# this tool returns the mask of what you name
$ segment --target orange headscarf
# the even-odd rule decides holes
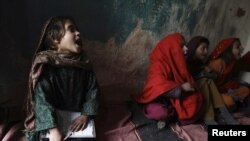
[[[151,54],[150,59],[150,65],[148,73],[147,79],[142,95],[136,96],[136,101],[140,103],[148,103],[152,101],[163,94],[186,82],[189,82],[194,85],[194,81],[192,77],[189,73],[187,69],[183,52],[181,46],[183,36],[179,33],[175,33],[167,36],[161,40]],[[197,91],[190,94],[182,99],[171,99],[171,103],[175,108],[180,119],[187,120],[192,119],[200,109],[202,101],[201,95]]]

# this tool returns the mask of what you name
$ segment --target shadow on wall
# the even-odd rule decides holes
[[[119,48],[112,37],[107,43],[103,43],[96,41],[84,41],[84,48],[86,52],[89,56],[91,61],[94,66],[94,69],[97,75],[97,78],[100,85],[104,101],[122,101],[130,99],[131,95],[139,94],[142,90],[146,77],[147,70],[149,59],[149,55],[154,45],[154,42],[152,38],[152,33],[141,29],[140,24],[131,32],[124,44]]]

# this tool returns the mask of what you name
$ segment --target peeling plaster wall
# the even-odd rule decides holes
[[[243,46],[245,48],[244,53],[250,50],[250,27],[249,29],[250,21],[250,1],[246,0],[238,0],[240,1],[234,0],[223,0],[219,1],[213,0],[209,0],[211,1],[208,1],[204,10],[204,12],[197,23],[197,26],[192,35],[201,34],[207,36],[210,40],[212,44],[210,45],[214,46],[216,42],[220,39],[233,36],[238,37],[240,38]]]
[[[200,35],[207,36],[211,42],[211,50],[219,40],[223,38],[235,36],[240,38],[246,51],[250,49],[249,44],[249,30],[248,26],[250,21],[247,11],[249,7],[250,2],[246,0],[238,1],[208,1],[202,0],[204,1],[195,0],[197,1],[179,1],[175,2],[165,1],[159,1],[155,3],[152,1],[141,1],[140,5],[143,4],[144,10],[143,14],[139,14],[135,20],[136,22],[136,26],[129,34],[124,42],[120,43],[115,40],[119,34],[117,34],[104,43],[100,45],[93,43],[90,45],[87,44],[85,48],[93,61],[99,79],[107,96],[106,99],[119,100],[129,98],[129,94],[139,94],[143,87],[147,71],[149,55],[151,51],[159,40],[167,34],[174,32],[181,32],[185,36],[187,40],[196,35]],[[133,17],[137,14],[135,13],[130,16]]]
[[[114,100],[116,101],[129,99],[131,94],[139,94],[143,87],[146,77],[149,59],[149,55],[157,42],[166,35],[175,32],[180,32],[185,36],[187,41],[196,35],[200,35],[207,36],[211,42],[211,49],[222,38],[235,36],[240,38],[245,49],[245,52],[250,49],[250,20],[249,16],[250,4],[250,0],[156,0],[71,0],[60,0],[59,4],[57,0],[26,0],[26,5],[20,8],[25,7],[26,19],[28,30],[20,31],[26,33],[23,35],[28,35],[28,39],[24,39],[28,45],[24,48],[29,59],[33,53],[40,34],[40,30],[44,21],[49,17],[57,15],[68,15],[73,16],[77,23],[84,41],[84,49],[89,56],[93,64],[103,95],[104,101]],[[7,14],[2,14],[0,18],[9,21],[10,19],[2,18]],[[7,28],[11,28],[12,26],[7,25]]]

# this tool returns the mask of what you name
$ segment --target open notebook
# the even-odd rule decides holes
[[[67,111],[57,110],[58,123],[59,127],[64,134],[65,136],[69,136],[69,138],[95,138],[96,136],[94,120],[89,120],[88,123],[87,127],[84,130],[76,132],[72,132],[68,130],[70,125],[73,120],[79,116],[80,116],[81,113],[79,112],[71,112]],[[45,136],[45,138],[49,138],[49,134],[48,132]]]

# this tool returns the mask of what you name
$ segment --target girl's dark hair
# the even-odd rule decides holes
[[[74,23],[72,24],[75,24],[74,20],[72,18],[68,17],[65,17],[59,16],[57,17],[53,17],[47,27],[45,32],[44,39],[44,45],[45,45],[47,49],[54,49],[55,47],[54,41],[56,40],[60,42],[60,41],[64,35],[65,33],[65,29],[64,27],[66,22],[69,21]]]
[[[204,62],[201,60],[194,58],[196,50],[199,46],[203,43],[207,44],[209,47],[209,41],[206,37],[200,36],[196,36],[194,37],[188,42],[186,46],[187,46],[188,50],[186,57],[187,67],[192,76],[196,76],[198,72],[201,72],[203,70]]]
[[[188,42],[186,46],[187,46],[188,50],[187,56],[186,58],[187,62],[192,62],[197,60],[194,60],[195,52],[196,50],[199,46],[200,45],[203,43],[207,44],[209,47],[209,41],[206,37],[200,36],[196,36],[194,37]]]
[[[236,41],[240,41],[239,40],[235,40],[225,51],[226,52],[222,53],[220,57],[226,62],[227,62],[231,61],[234,57],[233,52],[232,53],[233,46]]]

